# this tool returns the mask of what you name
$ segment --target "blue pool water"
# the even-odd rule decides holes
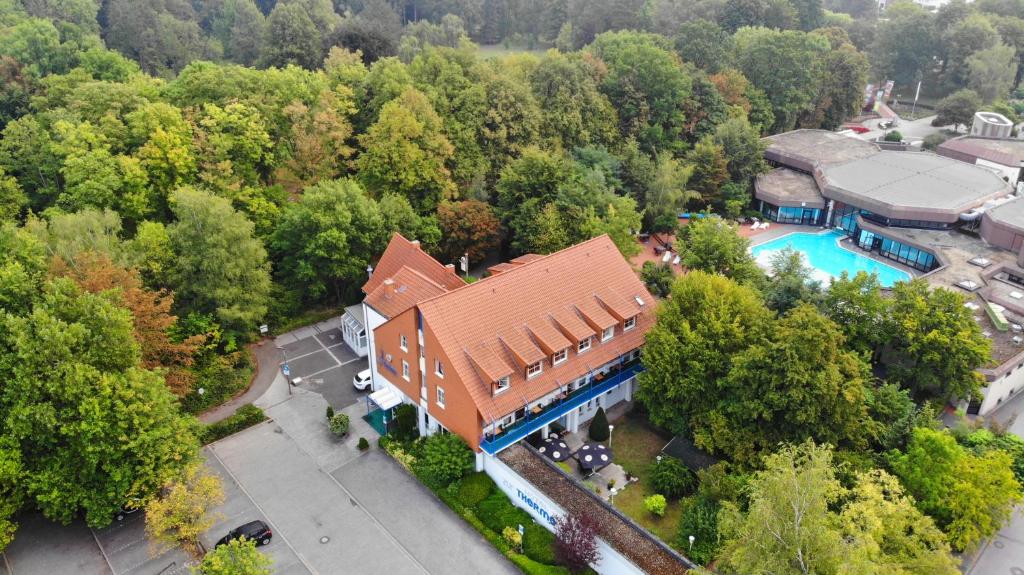
[[[831,277],[839,277],[842,271],[846,271],[852,276],[861,271],[877,274],[880,283],[887,288],[898,282],[911,280],[910,274],[896,268],[874,260],[858,253],[839,247],[837,240],[845,236],[839,232],[831,231],[822,233],[797,232],[751,247],[751,253],[760,264],[767,266],[773,253],[789,247],[804,254],[807,264],[819,272],[814,277],[827,283]]]

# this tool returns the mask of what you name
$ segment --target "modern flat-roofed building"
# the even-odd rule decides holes
[[[939,155],[998,170],[1007,181],[1014,185],[1022,179],[1021,167],[1024,162],[1024,140],[1014,139],[1000,139],[967,135],[951,139],[938,146],[937,151]]]
[[[416,405],[421,435],[444,431],[460,434],[477,453],[493,455],[536,432],[546,435],[555,426],[574,432],[598,410],[631,399],[645,334],[654,322],[654,299],[608,236],[601,236],[546,256],[528,254],[502,265],[490,276],[470,284],[443,286],[403,267],[390,278],[379,278],[363,303],[384,318],[372,331],[374,393],[370,397],[384,410],[401,403]],[[385,264],[379,264],[373,275],[378,276]]]

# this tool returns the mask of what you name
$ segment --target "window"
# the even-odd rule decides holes
[[[591,339],[593,339],[589,337],[580,341],[578,345],[578,353],[582,353],[588,350],[591,346]]]
[[[504,376],[496,381],[495,384],[496,385],[494,393],[496,395],[508,389],[510,385],[510,380],[509,376]]]
[[[402,377],[408,381],[410,379],[409,372],[409,364],[404,359],[402,362]]]
[[[435,360],[435,374],[439,377],[443,378],[444,376],[444,372],[443,365],[440,360]]]
[[[436,401],[437,405],[443,408],[445,407],[445,392],[443,388],[437,386],[436,391]]]
[[[528,379],[534,377],[542,372],[543,362],[539,361],[526,367],[526,375]]]
[[[623,327],[623,331],[628,331],[632,329],[636,326],[636,316],[628,318],[624,321]]]
[[[408,351],[407,340],[406,336],[404,335],[400,335],[400,348],[404,351]]]
[[[601,341],[604,342],[610,340],[614,335],[614,326],[607,328],[603,331]]]
[[[567,359],[567,349],[563,349],[556,352],[552,357],[552,365],[557,365],[563,362]]]

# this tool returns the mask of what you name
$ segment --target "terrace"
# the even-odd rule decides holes
[[[557,397],[538,411],[527,410],[524,418],[503,429],[500,433],[484,437],[479,446],[487,453],[493,455],[514,444],[555,421],[578,407],[629,380],[644,369],[639,359],[613,366],[609,373],[603,377],[598,374],[590,378],[587,384],[567,394]]]

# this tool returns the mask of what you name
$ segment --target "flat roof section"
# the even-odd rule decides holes
[[[940,154],[971,162],[980,159],[1011,167],[1019,167],[1024,158],[1024,140],[1010,139],[997,139],[967,136],[961,136],[942,143],[938,149]]]
[[[1010,228],[1020,233],[1024,233],[1024,199],[1018,198],[987,210],[984,217],[989,217],[992,221]]]
[[[865,157],[878,152],[879,148],[874,144],[862,139],[824,130],[809,130],[803,129],[770,136],[765,139],[767,146],[765,157],[778,163],[807,171],[811,171],[815,165],[842,163]]]
[[[907,152],[881,151],[872,155],[839,165],[826,166],[822,171],[827,185],[822,195],[894,219],[926,220],[951,223],[957,221],[960,213],[981,205],[986,201],[1008,194],[1011,190],[1005,182],[993,171],[963,162],[924,152]]]
[[[755,182],[755,197],[777,206],[784,207],[802,207],[822,209],[825,207],[825,202],[813,177],[807,174],[784,168],[778,168],[758,176]]]

